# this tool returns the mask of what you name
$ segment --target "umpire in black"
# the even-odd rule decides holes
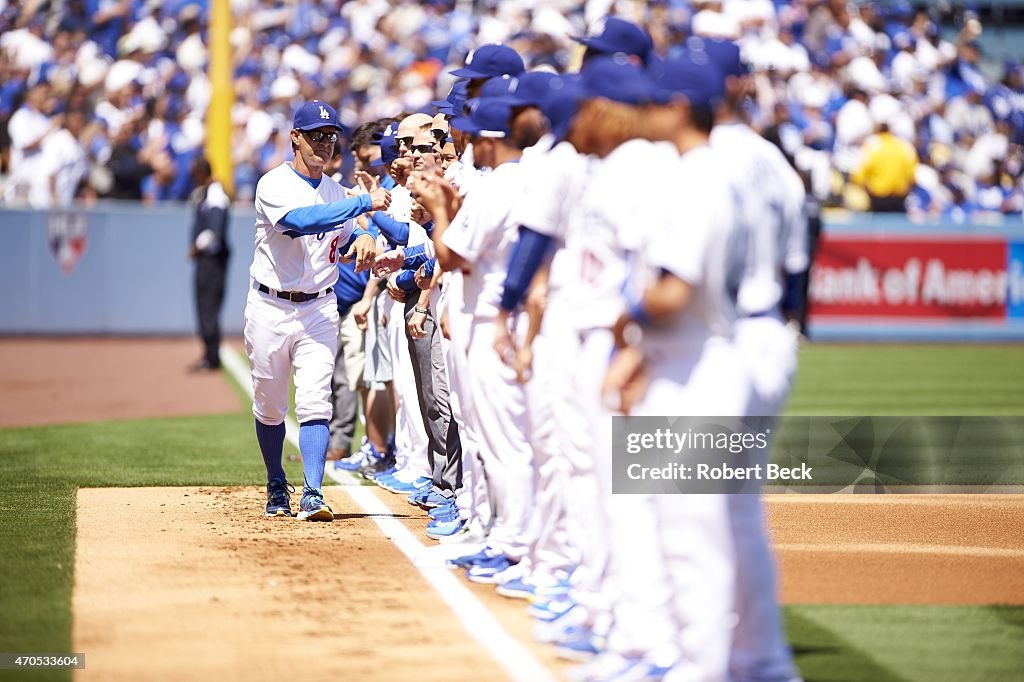
[[[219,370],[220,366],[219,349],[221,341],[219,317],[224,297],[226,276],[229,253],[227,230],[229,221],[230,199],[221,184],[213,179],[210,164],[205,157],[199,156],[193,163],[192,174],[196,187],[190,198],[194,216],[189,255],[195,263],[194,289],[198,324],[198,332],[204,347],[203,358],[188,369],[194,372]]]

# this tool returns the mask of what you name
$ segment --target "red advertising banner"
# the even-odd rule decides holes
[[[932,234],[926,238],[871,236],[822,235],[812,269],[809,295],[810,313],[813,317],[845,318],[851,321],[867,318],[915,318],[952,321],[974,318],[1006,319],[1008,246],[1005,239],[989,237],[975,238],[963,235],[939,236]]]

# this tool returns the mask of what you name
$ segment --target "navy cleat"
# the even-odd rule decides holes
[[[267,492],[266,517],[278,517],[282,516],[287,517],[291,517],[290,497],[290,493],[295,492],[295,488],[286,482],[288,481],[281,479],[273,479],[267,483]]]

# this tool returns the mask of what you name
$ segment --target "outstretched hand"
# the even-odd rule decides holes
[[[367,270],[372,266],[376,253],[376,241],[371,235],[363,234],[356,238],[349,250],[345,255],[346,259],[355,259],[355,272],[361,272]]]
[[[375,257],[373,265],[373,274],[378,277],[385,277],[393,272],[402,269],[405,259],[404,249],[400,247],[385,252]]]

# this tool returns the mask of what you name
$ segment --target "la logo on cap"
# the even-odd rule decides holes
[[[320,110],[320,118],[323,119],[330,119],[330,115],[329,113],[324,106],[321,105],[319,108]]]

